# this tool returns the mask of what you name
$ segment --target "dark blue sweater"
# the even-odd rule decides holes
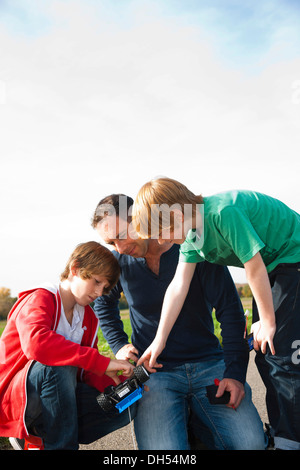
[[[226,368],[224,377],[236,379],[244,384],[249,356],[246,344],[243,338],[245,325],[243,308],[228,269],[224,266],[214,265],[205,261],[197,265],[186,300],[178,318],[170,334],[165,348],[157,360],[165,366],[161,370],[168,370],[177,365],[204,360],[210,360],[224,357]],[[100,321],[100,327],[114,354],[123,346],[128,343],[128,337],[124,331],[119,312],[118,303],[122,290],[129,304],[132,333],[131,341],[141,355],[154,339],[159,321],[165,292],[174,275],[178,263],[179,245],[174,245],[170,249],[161,255],[159,275],[155,275],[148,267],[144,258],[135,258],[113,252],[119,262],[121,269],[120,281],[109,295],[100,297],[95,302],[94,309]],[[212,317],[212,309],[215,308],[217,320],[221,322],[223,349],[214,333],[214,327]]]

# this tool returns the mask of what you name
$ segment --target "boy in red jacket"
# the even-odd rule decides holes
[[[96,242],[87,242],[79,245],[72,254],[62,275],[59,285],[46,285],[21,293],[16,303],[9,314],[7,324],[0,340],[0,436],[15,436],[9,440],[15,449],[42,448],[50,450],[63,449],[77,450],[80,443],[88,444],[113,431],[129,423],[129,414],[125,412],[120,414],[116,411],[103,412],[95,398],[107,385],[120,383],[120,377],[116,374],[121,370],[124,376],[131,377],[134,367],[127,361],[113,360],[99,354],[97,347],[98,320],[89,304],[99,296],[110,291],[119,279],[119,265],[110,251]],[[135,405],[131,409],[131,417],[135,416]]]

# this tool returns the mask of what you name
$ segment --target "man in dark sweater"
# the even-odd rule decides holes
[[[265,439],[262,423],[251,399],[251,389],[245,381],[249,354],[244,338],[245,323],[243,309],[227,267],[204,263],[198,263],[185,303],[168,339],[166,346],[158,359],[157,372],[152,373],[147,383],[150,389],[138,403],[135,431],[139,449],[152,449],[181,450],[189,449],[188,430],[189,425],[194,433],[210,449],[265,449]],[[178,263],[179,245],[167,244],[161,245],[154,239],[140,240],[133,231],[129,211],[133,203],[132,199],[122,195],[111,195],[100,201],[95,212],[92,224],[104,242],[115,247],[114,253],[121,268],[120,281],[109,295],[100,297],[95,301],[94,310],[99,318],[102,331],[117,359],[137,360],[154,339],[160,317],[165,292],[174,275]],[[118,305],[122,291],[129,305],[132,330],[131,344],[123,328]],[[207,396],[206,386],[213,384],[215,379],[220,380],[217,396],[221,396],[226,390],[231,395],[227,405],[211,404]],[[222,329],[222,348],[214,332],[212,313],[214,308]]]

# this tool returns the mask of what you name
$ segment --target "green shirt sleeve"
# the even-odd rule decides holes
[[[194,263],[196,263],[204,261],[206,259],[200,254],[200,250],[201,249],[197,250],[197,246],[195,246],[195,243],[192,243],[192,240],[196,241],[196,237],[193,232],[193,230],[190,230],[184,243],[180,245],[179,262]],[[202,247],[202,242],[201,245]]]
[[[225,208],[221,211],[217,226],[225,241],[230,247],[239,260],[244,264],[257,254],[261,249],[265,247],[265,243],[261,239],[255,230],[247,214],[240,208],[231,206]]]
[[[180,251],[179,262],[194,263],[196,263],[204,261],[204,260],[199,253],[195,250],[191,248],[191,250],[185,251]],[[185,241],[184,244],[186,243]]]

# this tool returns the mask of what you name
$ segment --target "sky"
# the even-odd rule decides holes
[[[300,152],[300,8],[297,0],[15,0],[0,0],[0,286],[10,288],[12,295],[45,281],[56,282],[75,246],[83,241],[100,240],[90,223],[97,204],[105,195],[124,192],[134,198],[142,185],[152,177],[167,176],[179,180],[195,193],[205,196],[231,189],[249,189],[266,193],[283,201],[293,209],[300,213],[299,156]],[[245,282],[244,270],[236,268],[231,270],[235,282]]]

